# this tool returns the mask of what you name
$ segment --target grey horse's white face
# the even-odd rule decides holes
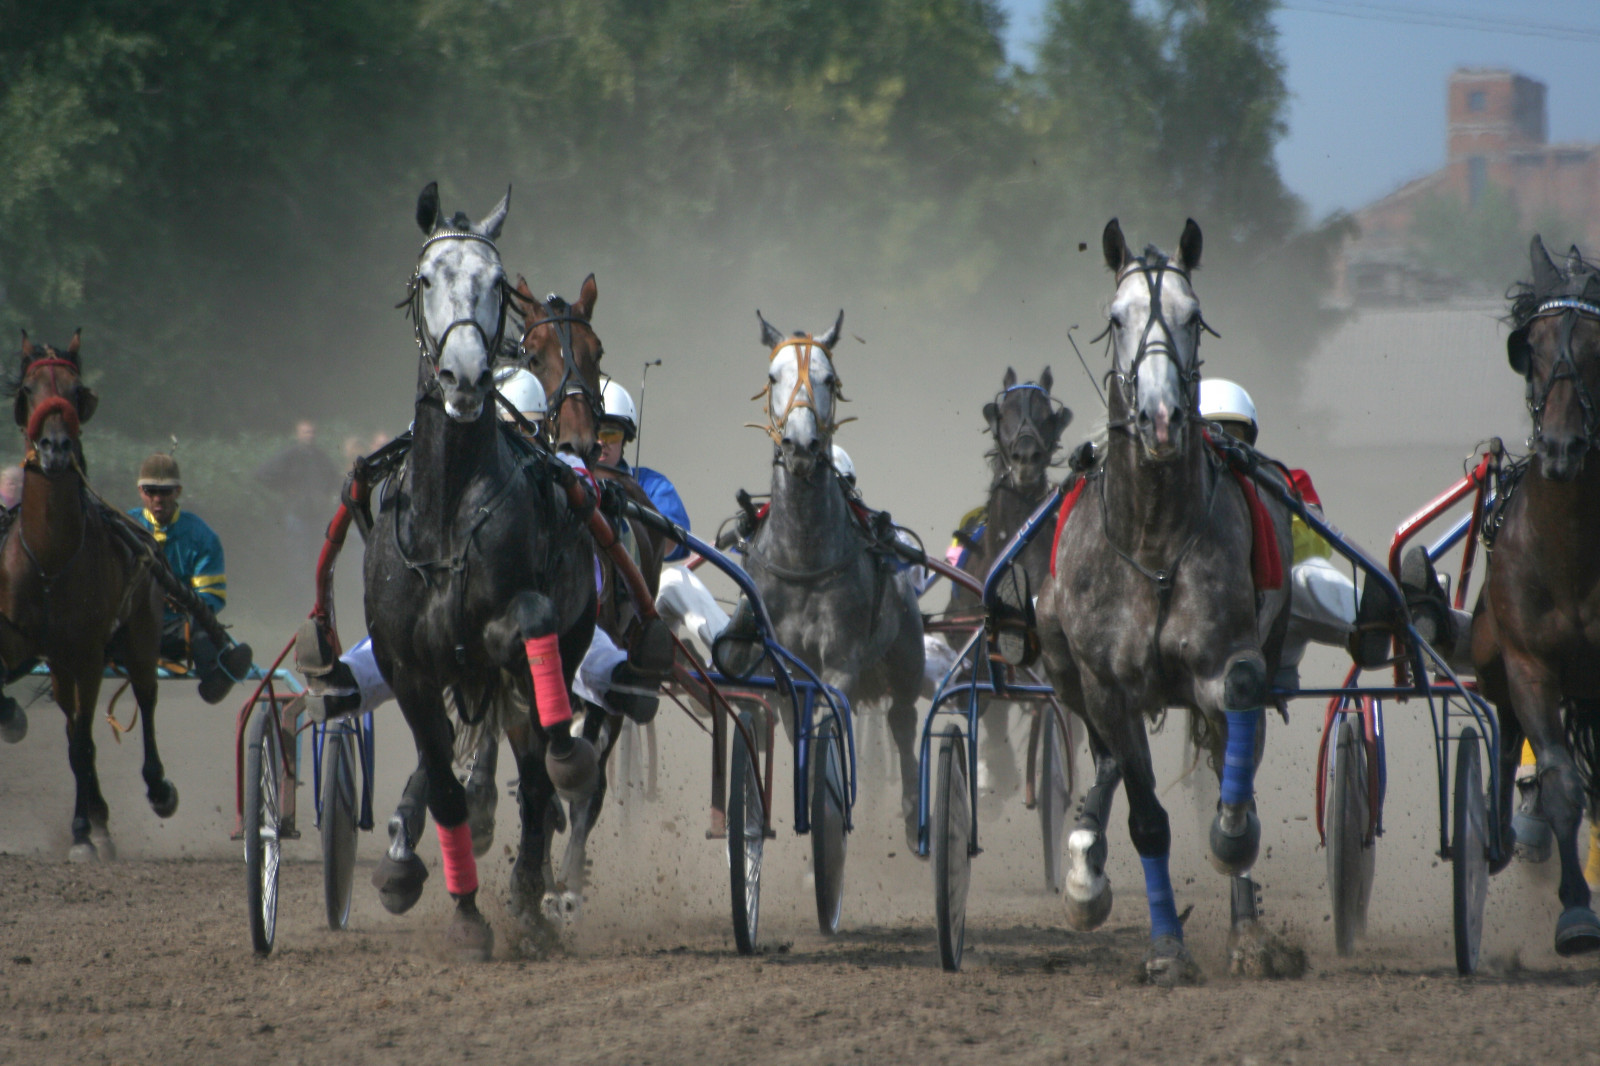
[[[1178,261],[1169,263],[1152,248],[1139,260],[1128,254],[1119,229],[1113,234],[1120,249],[1119,262],[1112,262],[1112,230],[1108,225],[1107,260],[1117,272],[1117,288],[1108,312],[1116,369],[1130,404],[1129,416],[1146,455],[1159,460],[1171,459],[1184,449],[1188,424],[1194,420],[1196,398],[1192,393],[1197,386],[1199,334],[1204,325],[1199,304],[1187,274],[1199,259],[1199,230],[1191,221],[1185,231]]]
[[[504,326],[505,272],[493,240],[498,237],[508,209],[509,192],[482,222],[464,228],[436,217],[431,228],[424,222],[424,232],[430,234],[417,265],[417,284],[421,286],[420,315],[425,349],[437,357],[437,379],[447,415],[460,422],[476,421],[493,389],[492,372],[495,354],[490,348]],[[419,204],[419,222],[424,214],[424,204]]]
[[[839,386],[829,352],[837,341],[842,325],[842,311],[833,328],[819,336],[799,335],[785,338],[762,319],[762,341],[770,348],[767,394],[768,398],[769,432],[780,449],[785,466],[795,476],[808,476],[820,465],[828,465],[832,434],[837,424],[835,415]]]

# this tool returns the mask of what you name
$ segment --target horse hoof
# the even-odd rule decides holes
[[[28,730],[28,721],[25,711],[12,697],[0,696],[0,740],[12,744],[18,743],[24,739]]]
[[[1588,953],[1600,950],[1600,921],[1591,909],[1584,907],[1573,907],[1565,910],[1558,920],[1555,938],[1555,949],[1557,954],[1565,957]]]
[[[80,864],[94,863],[99,861],[100,856],[95,844],[85,841],[73,844],[68,853],[68,862]]]
[[[381,903],[392,914],[403,914],[413,907],[420,898],[428,873],[426,865],[414,854],[399,860],[386,852],[372,875],[372,883],[378,890]]]
[[[580,802],[594,792],[598,779],[598,759],[594,747],[585,737],[573,737],[569,749],[558,755],[554,745],[547,751],[545,759],[546,769],[558,794],[568,802]]]
[[[1068,869],[1064,881],[1062,897],[1068,923],[1075,931],[1089,931],[1099,927],[1109,917],[1113,902],[1113,892],[1103,869],[1103,851],[1097,851],[1103,838],[1092,830],[1080,829],[1072,831],[1068,840]]]
[[[148,798],[152,809],[160,819],[167,819],[173,816],[179,805],[179,794],[175,785],[169,780],[164,779],[159,790],[159,794],[154,793]]]
[[[1235,924],[1229,935],[1229,973],[1236,976],[1274,979],[1301,978],[1307,969],[1307,956],[1302,948],[1289,944],[1264,929],[1254,920]]]
[[[1246,808],[1242,811],[1224,809],[1218,812],[1212,823],[1210,831],[1210,857],[1213,865],[1219,872],[1229,875],[1239,875],[1251,869],[1259,853],[1261,830],[1259,819],[1254,809]]]
[[[486,919],[475,909],[469,911],[458,909],[447,932],[446,940],[451,952],[459,962],[477,962],[488,961],[492,955],[494,940],[493,931]]]
[[[1186,946],[1179,938],[1169,935],[1164,935],[1153,940],[1145,956],[1143,977],[1146,982],[1157,987],[1170,988],[1186,985],[1195,985],[1203,983],[1203,974]]]
[[[1549,861],[1553,848],[1553,830],[1549,821],[1526,806],[1521,806],[1513,815],[1511,825],[1515,856],[1520,861],[1537,864]]]
[[[581,896],[569,890],[563,890],[559,892],[548,892],[544,894],[541,904],[541,910],[546,920],[554,926],[570,928],[576,925],[580,916],[582,905]]]

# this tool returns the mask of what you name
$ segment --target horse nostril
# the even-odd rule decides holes
[[[479,375],[476,382],[476,388],[487,391],[492,385],[493,378],[492,371],[486,368]]]
[[[438,374],[439,379],[441,383],[449,387],[455,387],[456,381],[456,376],[453,371],[446,369],[441,369]]]

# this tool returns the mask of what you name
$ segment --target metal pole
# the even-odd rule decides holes
[[[639,457],[642,434],[648,371],[651,366],[662,366],[662,359],[658,358],[654,360],[647,360],[643,364],[637,409],[638,421],[636,426],[635,453],[633,465],[636,469],[639,464]]]

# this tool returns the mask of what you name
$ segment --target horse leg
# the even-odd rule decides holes
[[[156,738],[154,719],[158,690],[157,669],[162,611],[161,599],[153,586],[148,594],[147,609],[135,612],[126,627],[125,664],[141,719],[144,756],[141,773],[146,786],[147,799],[155,813],[162,819],[170,818],[178,808],[179,795],[175,785],[166,777]]]
[[[518,758],[519,778],[517,793],[521,818],[519,849],[511,871],[509,908],[540,948],[551,946],[557,933],[547,920],[544,908],[548,885],[554,882],[548,871],[549,853],[560,814],[555,788],[547,770],[543,748],[530,731],[526,747],[512,746]]]
[[[14,697],[0,690],[0,741],[10,744],[16,744],[25,738],[28,728],[28,719],[25,711]]]
[[[1578,834],[1586,799],[1583,780],[1567,742],[1561,709],[1559,677],[1540,660],[1506,650],[1505,657],[1507,681],[1516,713],[1537,757],[1538,805],[1549,820],[1560,863],[1561,874],[1558,895],[1564,908],[1555,928],[1555,950],[1564,956],[1600,950],[1600,921],[1590,907],[1591,895],[1577,850]],[[1600,727],[1586,715],[1579,727],[1593,730]],[[1570,713],[1581,716],[1586,708],[1574,707]]]
[[[425,825],[428,773],[419,757],[418,765],[408,778],[398,805],[388,822],[388,832],[391,843],[372,876],[372,883],[378,890],[381,903],[391,914],[403,914],[419,901],[428,873],[427,867],[414,852]]]
[[[1212,715],[1212,720],[1225,722],[1225,747],[1221,768],[1221,792],[1218,811],[1210,827],[1210,845],[1212,861],[1221,873],[1240,876],[1251,868],[1259,852],[1261,829],[1254,798],[1254,778],[1261,751],[1260,738],[1268,689],[1265,663],[1259,652],[1253,650],[1237,656],[1218,679],[1202,686],[1202,696],[1219,696],[1221,715]]]
[[[465,788],[469,813],[468,822],[472,837],[474,855],[479,858],[487,854],[493,842],[498,794],[496,779],[500,742],[495,730],[485,729],[475,752]]]
[[[1202,974],[1183,941],[1182,923],[1177,913],[1169,866],[1171,839],[1169,819],[1158,798],[1147,735],[1139,716],[1128,714],[1115,724],[1120,733],[1115,744],[1123,752],[1124,786],[1129,802],[1128,829],[1143,869],[1150,923],[1150,943],[1144,959],[1145,979],[1150,983],[1165,987],[1199,982]]]
[[[1075,827],[1068,840],[1068,868],[1064,879],[1063,900],[1068,923],[1074,930],[1087,931],[1096,928],[1106,920],[1112,908],[1113,892],[1103,869],[1107,854],[1105,831],[1116,789],[1122,779],[1121,764],[1091,725],[1087,730],[1088,742],[1095,769],[1095,780],[1087,791]]]
[[[896,694],[886,714],[887,723],[898,751],[902,785],[902,812],[908,849],[915,855],[918,842],[918,806],[919,790],[917,744],[918,718],[915,703],[915,688],[908,697],[904,692]]]
[[[99,685],[98,671],[82,663],[64,663],[52,667],[53,696],[66,715],[69,763],[74,774],[76,787],[74,815],[71,825],[73,843],[68,854],[69,862],[92,862],[111,854],[103,855],[91,837],[91,833],[110,843],[106,834],[109,813],[99,785],[95,760],[95,747],[92,735],[93,713]]]
[[[1012,703],[991,700],[983,707],[980,717],[981,738],[980,781],[984,778],[994,800],[1003,801],[1016,793],[1021,780],[1009,734],[1012,712]]]
[[[592,706],[585,716],[583,735],[599,751],[599,771],[596,787],[588,797],[571,804],[570,830],[555,893],[546,894],[545,905],[547,916],[569,926],[577,923],[588,875],[587,841],[602,811],[608,788],[607,766],[624,724],[620,715],[610,715]]]

